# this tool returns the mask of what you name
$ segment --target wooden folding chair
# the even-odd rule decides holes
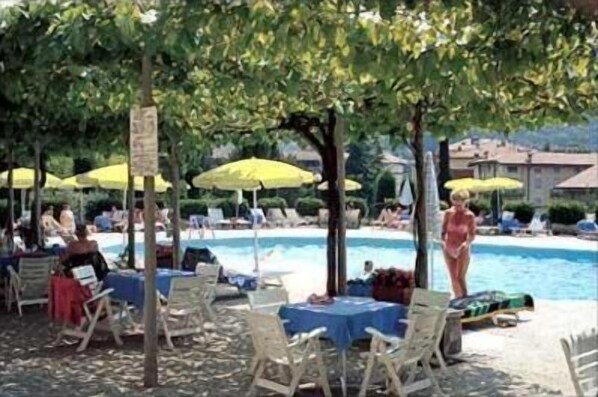
[[[11,309],[13,301],[15,301],[18,309],[19,316],[22,316],[22,307],[28,305],[40,305],[48,303],[48,290],[51,272],[52,268],[57,261],[57,257],[41,257],[37,258],[21,258],[19,261],[18,272],[11,266],[7,267],[10,275],[9,284],[9,289],[7,305],[7,310]]]
[[[119,331],[113,314],[109,296],[113,289],[108,289],[102,290],[102,283],[98,281],[94,269],[91,265],[77,267],[72,269],[73,278],[79,281],[80,284],[89,288],[93,296],[83,303],[83,308],[85,315],[81,324],[73,328],[69,328],[65,326],[59,334],[57,343],[65,336],[75,337],[81,339],[81,342],[77,349],[77,352],[83,352],[87,347],[95,331],[102,331],[111,333],[117,345],[121,346],[123,343],[119,335]]]
[[[201,278],[205,286],[204,307],[211,322],[215,322],[215,316],[212,305],[216,298],[216,290],[220,273],[221,267],[220,265],[201,263],[197,263],[195,271],[196,275]]]
[[[202,308],[206,307],[204,298],[206,294],[206,287],[204,282],[200,276],[194,277],[176,277],[171,279],[171,284],[168,298],[166,300],[162,295],[161,299],[166,301],[166,305],[162,305],[158,299],[158,320],[162,327],[169,348],[174,350],[174,345],[172,341],[173,337],[190,335],[203,333],[207,336],[204,327],[204,320],[202,312]]]
[[[400,396],[404,397],[413,392],[433,386],[438,395],[443,395],[430,366],[430,352],[436,344],[436,331],[439,320],[439,316],[435,313],[430,313],[413,315],[410,319],[405,338],[401,339],[396,337],[387,336],[370,327],[365,330],[373,336],[363,381],[360,390],[359,397],[365,397],[372,373],[376,364],[383,364],[387,378],[387,385]],[[418,369],[418,363],[422,366],[426,378],[416,381],[414,374]],[[403,375],[407,375],[406,380],[402,381]]]
[[[577,397],[594,397],[598,395],[598,329],[592,329],[591,331],[582,333],[581,335],[571,335],[568,339],[562,338],[561,342]]]
[[[310,380],[321,386],[326,397],[332,396],[327,377],[327,371],[320,350],[319,337],[326,332],[326,328],[318,328],[289,342],[285,333],[281,319],[277,316],[249,311],[246,315],[258,359],[258,365],[248,395],[253,396],[259,387],[271,390],[289,397],[294,395],[302,378],[307,378],[306,374],[308,370],[314,369],[318,374]],[[291,375],[290,384],[283,384],[267,379],[263,375],[268,364],[276,364],[279,368],[282,381],[288,380],[286,368],[290,369]]]
[[[407,320],[399,320],[408,324],[409,320],[413,315],[431,313],[435,313],[439,315],[436,331],[436,342],[430,354],[435,356],[440,366],[443,371],[447,369],[446,363],[440,348],[440,344],[442,340],[447,315],[450,301],[450,294],[426,289],[416,288],[412,295]]]

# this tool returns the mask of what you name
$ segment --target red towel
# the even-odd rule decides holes
[[[79,326],[84,318],[84,312],[83,303],[92,296],[89,288],[81,285],[77,280],[69,278],[56,276],[52,276],[50,282],[49,299],[48,310],[50,319],[62,324],[69,324],[75,326]]]

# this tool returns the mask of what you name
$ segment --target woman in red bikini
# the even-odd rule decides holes
[[[475,215],[464,206],[469,198],[468,191],[453,191],[450,195],[452,206],[445,214],[442,229],[442,246],[445,259],[451,280],[453,291],[456,298],[467,296],[466,275],[470,260],[470,246],[476,235],[476,230]]]

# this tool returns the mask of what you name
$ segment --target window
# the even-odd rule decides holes
[[[508,166],[507,168],[507,172],[510,173],[517,173],[518,171],[518,167],[516,166]]]
[[[537,189],[542,189],[542,179],[540,178],[535,178],[534,181],[534,188]]]
[[[534,171],[536,174],[540,174],[542,172],[542,168],[540,167],[534,167]]]

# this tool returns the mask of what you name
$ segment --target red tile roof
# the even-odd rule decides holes
[[[561,189],[598,189],[598,165],[595,165],[560,183],[554,188]]]

